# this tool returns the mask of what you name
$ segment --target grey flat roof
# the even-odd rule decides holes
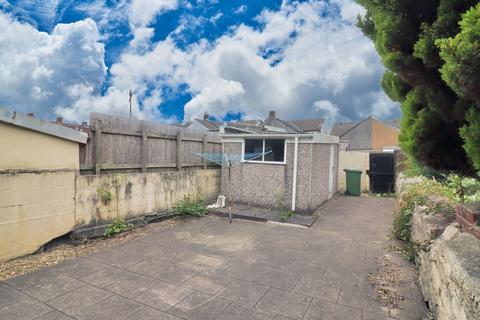
[[[1,122],[28,129],[39,132],[49,135],[68,140],[73,141],[84,144],[86,143],[88,136],[86,133],[79,131],[60,125],[43,120],[37,119],[33,117],[20,114],[8,110],[4,108],[0,108],[0,122]]]

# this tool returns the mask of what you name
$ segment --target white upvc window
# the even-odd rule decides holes
[[[242,160],[250,162],[264,163],[285,164],[286,162],[286,140],[279,138],[244,138],[242,145]]]

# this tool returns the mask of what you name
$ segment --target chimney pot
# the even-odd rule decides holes
[[[27,116],[32,117],[34,116],[34,113],[30,112],[31,113],[27,113]]]
[[[273,111],[269,111],[269,118],[271,119],[276,117],[276,112],[272,110]]]
[[[58,124],[62,124],[63,122],[63,118],[61,117],[57,117],[56,120],[57,125]]]
[[[206,111],[204,114],[204,115],[203,119],[206,120],[208,120],[210,116]]]

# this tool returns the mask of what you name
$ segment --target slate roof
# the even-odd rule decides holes
[[[279,119],[279,118],[274,117],[272,118],[268,118],[262,122],[262,125],[285,129],[286,133],[302,133],[303,131],[294,124],[291,122]]]
[[[385,121],[377,118],[373,116],[370,116],[362,120],[355,122],[349,122],[335,123],[331,131],[331,135],[341,137],[351,130],[363,123],[367,121],[377,120],[378,121],[386,125],[396,129],[398,130],[400,128],[395,122],[400,120],[389,121]]]
[[[330,134],[336,136],[340,137],[344,135],[344,134],[355,126],[358,122],[343,122],[339,123],[335,123],[333,126]]]
[[[321,118],[317,119],[311,119],[299,120],[295,120],[289,121],[292,123],[304,132],[320,131],[321,130],[324,123],[325,123],[325,119]]]
[[[260,132],[269,131],[264,127],[273,127],[283,129],[287,133],[320,132],[325,120],[321,118],[317,119],[294,120],[288,121],[275,117],[270,117],[262,121],[260,120],[241,120],[227,123],[227,126],[239,128],[255,132]],[[224,125],[224,122],[204,120],[205,119],[193,119],[209,130],[219,130],[220,126]]]
[[[218,130],[218,126],[222,124],[221,123],[215,124],[215,123],[208,120],[200,119],[193,119],[198,122],[208,129],[209,130]]]

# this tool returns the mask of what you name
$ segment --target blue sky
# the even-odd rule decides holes
[[[356,16],[364,11],[351,0],[310,1],[232,0],[97,0],[83,1],[61,0],[0,0],[0,28],[7,31],[0,35],[0,46],[5,49],[0,52],[0,105],[21,112],[34,112],[45,119],[61,116],[70,121],[87,121],[89,112],[94,111],[124,115],[128,113],[128,90],[133,90],[135,117],[173,122],[182,122],[201,115],[206,111],[218,119],[245,118],[264,118],[269,109],[276,110],[280,116],[289,119],[325,117],[333,121],[355,120],[371,114],[388,119],[399,118],[399,107],[385,96],[379,85],[383,68],[372,44],[354,25]]]

